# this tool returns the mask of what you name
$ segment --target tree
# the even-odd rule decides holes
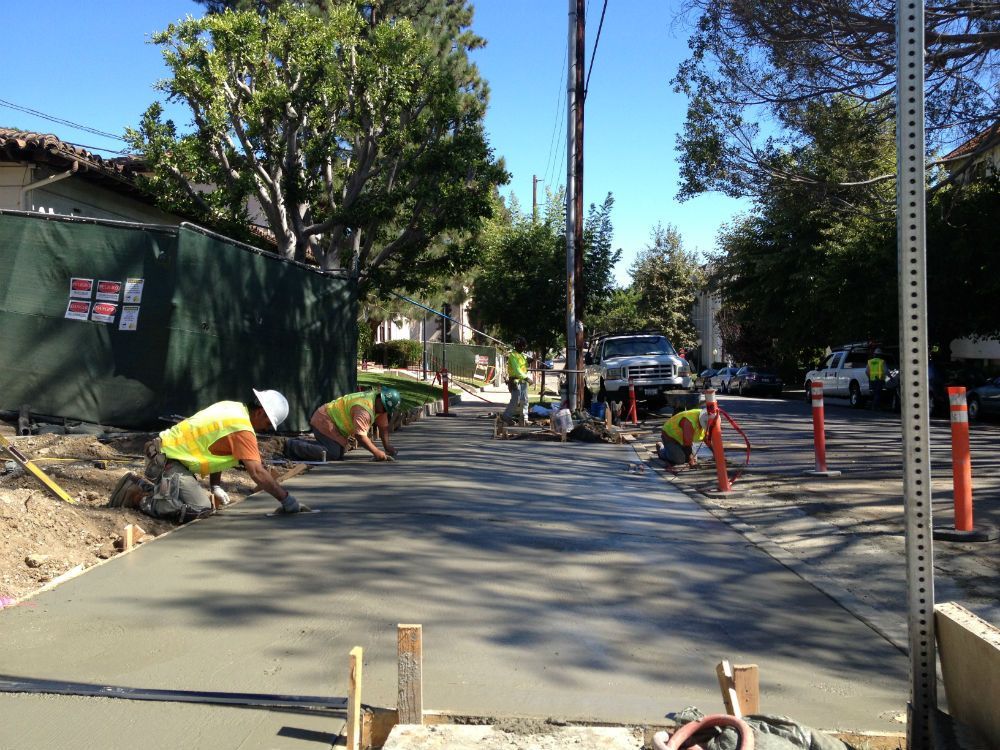
[[[632,288],[637,296],[636,308],[644,326],[659,329],[678,347],[693,348],[697,343],[697,332],[690,317],[695,299],[703,284],[703,276],[695,255],[684,249],[681,237],[674,225],[657,225],[652,232],[650,245],[640,252],[630,271],[632,278]]]
[[[689,41],[692,52],[673,79],[674,89],[687,95],[689,103],[685,127],[677,142],[683,161],[681,198],[718,189],[732,195],[753,195],[773,178],[802,180],[822,186],[826,182],[805,170],[778,168],[773,162],[783,151],[811,140],[803,120],[805,104],[842,97],[866,106],[873,127],[887,128],[894,122],[895,90],[895,2],[891,0],[720,0],[694,0],[697,21]],[[941,3],[926,9],[926,114],[929,150],[946,148],[982,131],[989,131],[980,148],[987,151],[1000,141],[1000,92],[996,60],[1000,42],[997,26],[1000,15],[994,2]],[[894,177],[895,169],[869,177],[888,179]]]
[[[489,223],[481,236],[486,245],[482,262],[472,288],[473,313],[483,326],[508,342],[519,335],[524,335],[532,350],[543,353],[564,345],[566,322],[566,280],[565,195],[563,191],[547,194],[543,220],[536,222],[521,212],[515,198],[503,211],[496,212],[500,218]],[[605,309],[614,295],[613,267],[620,257],[622,250],[612,250],[613,230],[611,216],[614,200],[609,193],[602,204],[590,206],[584,229],[584,275],[587,282],[585,307],[587,311]]]
[[[130,137],[153,166],[152,187],[201,214],[239,222],[249,199],[255,199],[274,234],[280,256],[304,261],[311,256],[325,268],[345,267],[356,271],[363,282],[387,288],[410,288],[423,276],[452,272],[468,265],[476,256],[466,239],[489,213],[491,192],[508,177],[493,157],[482,128],[487,92],[466,52],[483,43],[460,25],[472,16],[464,2],[425,3],[445,9],[437,37],[420,33],[432,20],[381,15],[383,3],[326,2],[323,12],[289,3],[236,12],[228,10],[174,24],[152,38],[160,46],[173,76],[160,84],[169,97],[190,106],[196,131],[180,137],[154,104]],[[401,1],[383,5],[408,9],[420,4]],[[207,197],[195,185],[216,186]],[[434,242],[444,236],[449,240],[434,251]]]

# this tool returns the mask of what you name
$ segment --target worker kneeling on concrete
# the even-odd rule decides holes
[[[349,448],[349,442],[352,437],[370,452],[377,461],[391,460],[399,453],[391,443],[390,436],[391,430],[389,420],[402,401],[397,389],[383,386],[379,389],[348,394],[323,405],[316,409],[310,420],[314,436],[327,452],[327,460],[341,460]],[[374,421],[377,428],[384,450],[380,450],[367,435]]]
[[[709,423],[709,415],[706,410],[696,408],[680,412],[674,415],[663,424],[661,431],[661,443],[657,443],[657,454],[667,465],[672,467],[686,463],[693,468],[698,465],[693,449],[695,442],[707,442],[707,431]]]
[[[254,397],[249,405],[233,401],[222,401],[208,407],[162,432],[147,448],[146,477],[155,484],[155,491],[140,502],[140,509],[152,516],[182,523],[212,513],[216,504],[229,504],[228,495],[220,485],[222,471],[243,464],[251,478],[280,503],[282,512],[293,513],[309,510],[278,484],[262,463],[255,431],[277,428],[289,414],[288,402],[282,394],[274,390],[253,390]],[[196,474],[209,477],[210,495],[199,482]]]

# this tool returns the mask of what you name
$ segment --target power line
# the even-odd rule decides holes
[[[53,122],[87,132],[96,135],[124,142],[128,142],[123,137],[94,128],[41,112],[37,110],[0,99],[0,105]]]
[[[566,63],[568,51],[564,47],[564,53],[560,67],[561,72],[558,92],[556,99],[556,107],[555,120],[552,135],[550,141],[550,148],[546,163],[546,170],[544,174],[546,184],[549,184],[549,176],[555,150],[556,136],[560,128],[564,114],[564,86],[566,71]]]
[[[598,46],[600,39],[606,12],[608,0],[604,0],[603,4],[602,13],[600,19],[597,33],[592,51],[590,64],[588,70],[584,87],[584,91],[583,95],[585,100],[589,86],[589,82]]]

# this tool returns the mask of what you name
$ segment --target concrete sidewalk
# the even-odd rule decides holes
[[[424,624],[424,708],[490,716],[514,715],[619,722],[662,722],[665,714],[693,704],[711,712],[722,707],[713,667],[720,658],[761,666],[762,709],[822,728],[899,730],[907,696],[906,659],[884,639],[659,478],[625,472],[631,447],[531,441],[493,441],[487,405],[462,404],[451,418],[425,418],[399,432],[400,462],[374,465],[360,452],[291,481],[297,497],[320,512],[288,518],[267,518],[274,502],[260,496],[122,556],[20,606],[0,612],[4,635],[0,653],[5,679],[44,679],[129,687],[279,694],[346,696],[348,651],[357,644],[365,647],[365,704],[387,706],[396,704],[396,623]],[[328,748],[344,722],[338,714],[86,698],[0,694],[1,745],[13,748]]]

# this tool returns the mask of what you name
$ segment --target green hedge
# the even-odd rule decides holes
[[[394,367],[403,368],[419,364],[422,356],[422,343],[418,341],[402,339],[379,343],[374,346],[374,361],[379,363],[386,367]]]

